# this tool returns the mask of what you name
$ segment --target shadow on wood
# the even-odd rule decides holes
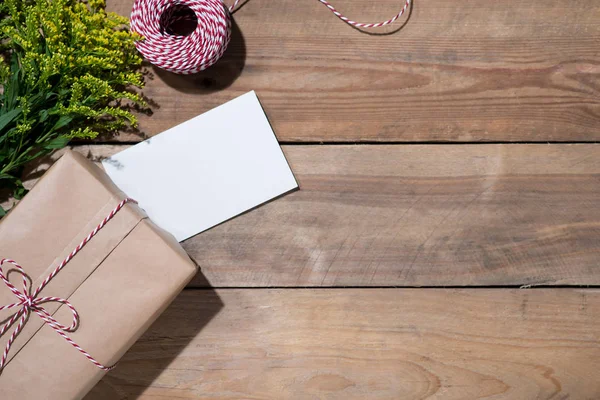
[[[208,288],[204,290],[190,290],[185,294],[180,294],[179,299],[186,296],[197,296],[202,299],[200,308],[197,303],[193,309],[184,305],[178,300],[168,308],[148,330],[133,346],[120,361],[116,369],[107,374],[92,390],[84,400],[108,400],[123,399],[132,400],[141,397],[146,389],[150,387],[178,356],[210,321],[216,316],[223,307],[223,303],[217,294],[206,280],[200,271],[195,279],[204,280]],[[160,332],[165,332],[165,326],[167,331],[171,331],[172,335],[167,338]],[[181,324],[181,320],[192,321],[192,323]]]
[[[244,68],[246,56],[246,48],[243,36],[235,20],[232,20],[232,30],[230,43],[222,58],[214,65],[203,71],[190,75],[180,75],[163,70],[155,66],[152,67],[157,76],[165,83],[169,86],[179,91],[188,93],[207,94],[219,91],[227,88],[238,78]]]

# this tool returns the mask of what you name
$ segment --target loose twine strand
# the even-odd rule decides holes
[[[226,7],[220,0],[145,0],[135,0],[131,16],[131,30],[144,38],[136,43],[137,49],[149,62],[163,69],[180,74],[191,74],[204,70],[217,62],[223,55],[231,39],[231,14],[237,10],[242,0],[235,0],[231,7]],[[353,21],[345,16],[326,0],[318,0],[340,19],[353,27],[364,29],[379,28],[393,23],[403,15],[410,5],[411,0],[406,0],[401,10],[391,18],[385,21],[374,23],[365,23]],[[182,21],[192,22],[198,24],[189,35],[178,34],[170,28],[176,23]]]

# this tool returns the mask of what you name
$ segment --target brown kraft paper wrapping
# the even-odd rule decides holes
[[[113,365],[152,323],[197,272],[196,267],[173,237],[153,224],[136,204],[128,203],[65,267],[44,289],[39,296],[61,297],[69,300],[80,314],[80,326],[69,336],[103,365]],[[0,222],[0,258],[12,258],[20,264],[31,279],[35,288],[125,197],[102,170],[77,153],[67,152],[40,180],[26,197]],[[82,398],[105,374],[53,330],[37,314],[32,313],[24,329],[12,345],[7,364],[0,375],[0,399],[35,399],[62,400]],[[72,311],[58,303],[45,303],[44,308],[60,322],[68,326],[72,321]],[[0,281],[0,306],[19,301],[14,294]],[[22,291],[21,275],[13,272],[8,278]],[[0,349],[4,349],[15,325],[0,338]],[[0,321],[10,317],[18,308],[0,311]],[[13,266],[4,263],[5,275]]]

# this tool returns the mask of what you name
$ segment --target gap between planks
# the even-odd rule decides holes
[[[463,285],[455,286],[365,286],[259,286],[189,286],[183,289],[192,291],[213,290],[237,290],[241,289],[256,290],[320,290],[343,289],[351,290],[355,289],[376,290],[394,290],[403,289],[410,290],[414,289],[431,290],[437,289],[456,290],[464,289],[469,290],[544,290],[551,289],[555,290],[576,289],[588,290],[600,289],[600,285],[522,285],[474,286],[467,286]]]
[[[366,141],[337,141],[333,142],[325,141],[312,141],[308,142],[294,141],[279,141],[279,146],[336,146],[359,145],[366,145],[407,146],[436,145],[444,146],[455,145],[459,146],[462,145],[551,145],[588,144],[600,144],[600,141],[515,141],[511,142],[503,141],[481,141],[473,142],[437,141],[390,142],[388,141]],[[138,141],[127,141],[105,140],[95,142],[74,140],[69,144],[72,146],[107,146],[105,145],[117,146],[121,145],[126,146],[135,145],[149,138],[145,138]]]

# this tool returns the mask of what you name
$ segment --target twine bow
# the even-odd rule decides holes
[[[48,284],[65,266],[115,215],[128,202],[137,203],[132,198],[126,198],[118,204],[88,236],[63,260],[32,293],[28,283],[28,277],[21,265],[11,259],[1,259],[0,264],[0,278],[19,301],[0,307],[0,311],[15,308],[19,308],[4,324],[0,329],[0,338],[19,320],[8,341],[0,361],[0,374],[7,362],[9,352],[14,341],[26,324],[30,315],[35,313],[70,344],[78,350],[91,362],[99,368],[106,371],[113,369],[115,365],[105,366],[99,362],[72,340],[67,334],[76,330],[79,324],[79,314],[71,303],[66,299],[58,297],[38,297],[40,293]],[[57,321],[41,304],[53,302],[59,303],[68,307],[72,311],[73,321],[70,326],[66,326]],[[19,291],[8,279],[1,267],[6,263],[12,264],[17,272],[22,275],[23,290]]]

